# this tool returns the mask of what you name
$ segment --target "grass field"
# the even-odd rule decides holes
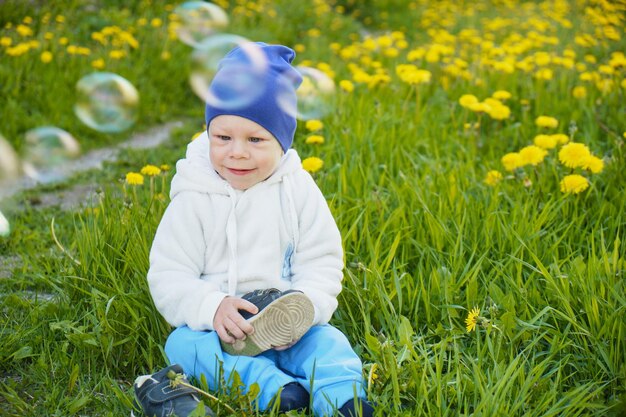
[[[381,416],[626,416],[626,282],[625,219],[626,61],[626,2],[594,0],[512,1],[305,0],[218,1],[231,19],[226,31],[254,40],[287,44],[298,52],[295,64],[320,69],[335,81],[336,93],[317,124],[300,121],[294,145],[309,168],[327,198],[343,236],[346,263],[344,285],[332,323],[345,332],[364,361],[369,397],[379,405]],[[0,211],[11,227],[0,239],[0,416],[128,416],[134,377],[164,367],[163,343],[171,330],[155,310],[145,280],[151,241],[165,207],[174,165],[195,133],[203,129],[203,104],[190,90],[187,79],[191,47],[176,39],[175,3],[151,0],[133,2],[72,0],[53,2],[7,0],[0,3],[0,133],[19,156],[26,154],[25,131],[49,124],[71,132],[85,151],[118,143],[156,124],[173,120],[184,121],[165,145],[146,151],[125,150],[115,163],[0,201]],[[101,133],[83,124],[73,113],[76,81],[94,70],[117,73],[132,83],[141,95],[135,126],[118,133]],[[41,193],[62,193],[79,184],[96,184],[98,195],[79,208],[39,207]],[[239,415],[258,415],[244,393],[217,392],[221,402],[207,401],[221,415],[229,415],[222,402],[234,407]],[[145,168],[140,186],[127,173],[138,173],[149,164],[162,168],[159,173]]]

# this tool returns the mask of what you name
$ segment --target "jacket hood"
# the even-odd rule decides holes
[[[179,193],[186,191],[191,191],[200,193],[229,195],[228,184],[224,179],[220,177],[212,165],[210,160],[209,153],[210,144],[207,132],[205,131],[187,146],[186,157],[178,161],[176,165],[176,173],[172,180],[170,194],[170,198],[174,198]],[[284,176],[288,175],[300,169],[301,165],[300,157],[294,149],[289,149],[283,156],[277,169],[269,178],[254,186],[252,188],[265,184],[267,185],[282,181]]]

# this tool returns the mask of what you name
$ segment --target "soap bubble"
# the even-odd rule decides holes
[[[265,78],[268,68],[267,58],[261,49],[257,44],[239,36],[226,34],[214,36],[206,41],[201,48],[194,50],[192,57],[192,67],[189,81],[194,93],[204,101],[215,107],[231,110],[244,107],[256,100],[265,90]],[[239,63],[228,66],[228,73],[214,79],[218,69],[218,65],[222,58],[235,47],[240,47],[245,56]],[[209,87],[213,81],[213,86],[210,92]]]
[[[0,237],[7,237],[10,233],[10,224],[8,220],[3,214],[0,210]]]
[[[0,134],[0,184],[8,180],[14,179],[19,176],[19,159],[17,154],[9,142]]]
[[[211,3],[199,1],[190,1],[180,5],[174,10],[174,14],[180,17],[180,25],[178,25],[176,30],[178,38],[184,43],[193,47],[199,47],[216,32],[227,27],[229,20],[225,11],[217,5]]]
[[[79,144],[71,134],[59,128],[50,126],[46,126],[33,129],[26,132],[25,137],[25,148],[23,154],[24,170],[27,175],[33,178],[39,178],[41,170],[50,169],[61,165],[68,160],[77,156],[80,152],[80,148]]]
[[[96,72],[80,78],[76,86],[77,92],[77,101],[74,110],[79,119],[88,126],[98,131],[110,133],[115,132],[120,132],[130,127],[135,121],[137,114],[139,95],[134,86],[124,78],[114,73]]]
[[[331,109],[335,91],[335,85],[332,79],[323,72],[317,69],[303,66],[297,66],[296,69],[302,77],[302,82],[296,91],[297,101],[297,109],[290,99],[290,94],[279,94],[278,100],[279,104],[284,111],[301,120],[319,119],[328,113]],[[285,84],[292,81],[284,79]]]

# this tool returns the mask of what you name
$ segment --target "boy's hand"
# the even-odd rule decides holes
[[[258,313],[258,308],[253,304],[241,298],[228,296],[222,300],[216,312],[213,323],[214,328],[221,340],[226,343],[233,343],[238,339],[244,340],[246,336],[254,332],[253,326],[246,321],[241,315],[238,310],[244,310],[254,314]]]

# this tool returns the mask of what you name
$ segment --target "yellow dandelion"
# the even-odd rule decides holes
[[[28,52],[30,48],[29,48],[27,44],[21,43],[19,44],[18,44],[14,47],[8,48],[6,49],[6,53],[10,56],[20,56]]]
[[[315,38],[321,36],[321,30],[317,28],[312,28],[307,31],[308,36]]]
[[[100,208],[98,207],[86,207],[84,211],[86,215],[92,215],[96,217],[98,217],[100,214]]]
[[[599,74],[590,72],[584,72],[579,75],[579,79],[582,81],[592,81],[595,79],[599,78]]]
[[[117,59],[115,60],[121,59],[126,56],[126,52],[123,50],[111,50],[109,53],[109,57],[112,59]]]
[[[580,193],[585,190],[589,187],[589,183],[587,179],[583,176],[576,174],[568,175],[563,178],[560,183],[560,188],[561,192],[568,194],[576,194]]]
[[[374,372],[371,373],[371,378],[370,378],[373,384],[379,377],[375,370]]]
[[[480,308],[476,307],[474,308],[468,312],[468,315],[466,319],[465,318],[466,329],[468,333],[474,330],[475,330],[477,324],[480,316]]]
[[[148,176],[156,176],[160,174],[161,173],[161,169],[154,165],[150,165],[150,164],[145,166],[140,170],[141,174]]]
[[[582,167],[591,155],[589,148],[585,145],[581,143],[570,142],[562,147],[559,152],[558,157],[560,162],[567,167],[571,168]]]
[[[51,62],[53,58],[53,54],[52,53],[48,51],[45,51],[41,53],[40,58],[43,63],[47,63]]]
[[[368,386],[372,386],[374,383],[379,377],[377,373],[378,365],[377,363],[373,363],[369,371],[368,378]]]
[[[509,107],[505,105],[501,104],[493,106],[490,106],[490,110],[488,110],[488,113],[491,118],[497,120],[502,120],[506,119],[510,116],[511,112]]]
[[[409,84],[414,84],[429,83],[431,79],[431,75],[430,71],[418,69],[415,65],[411,64],[400,64],[396,66],[396,73],[404,83],[405,82]]]
[[[551,80],[553,77],[553,72],[551,69],[547,68],[542,68],[537,71],[534,73],[535,78],[542,80]]]
[[[531,165],[535,166],[542,162],[547,154],[546,150],[540,147],[534,145],[530,145],[523,148],[519,151],[520,158],[523,165]]]
[[[144,177],[140,173],[130,172],[126,174],[125,180],[127,184],[132,185],[143,185],[144,181]]]
[[[587,91],[585,87],[583,86],[577,86],[573,88],[572,92],[572,96],[577,99],[582,99],[586,97],[587,95]]]
[[[476,103],[472,103],[467,107],[471,110],[478,113],[483,112],[487,113],[491,112],[492,108],[490,105],[484,102],[474,102]]]
[[[556,147],[557,143],[557,139],[554,135],[550,135],[540,134],[534,137],[533,143],[537,146],[544,149],[552,149]]]
[[[596,63],[597,61],[596,57],[590,54],[588,54],[584,56],[584,60],[589,63]]]
[[[582,166],[583,168],[588,170],[592,173],[596,174],[602,172],[602,171],[604,167],[604,162],[602,159],[595,156],[591,155],[584,161]]]
[[[511,93],[507,92],[509,91],[501,90],[497,90],[499,91],[494,92],[492,96],[494,98],[498,100],[506,100],[510,98],[511,98]]]
[[[161,19],[159,18],[153,18],[150,23],[151,23],[151,26],[156,28],[162,26],[163,23]]]
[[[609,75],[613,75],[615,73],[615,69],[612,67],[608,65],[601,65],[598,67],[598,71],[603,74]]]
[[[490,170],[487,174],[484,180],[485,183],[490,186],[494,186],[500,182],[502,180],[503,176],[499,171],[495,170]]]
[[[16,27],[16,31],[20,36],[25,37],[29,37],[33,35],[33,30],[28,26],[20,24]]]
[[[516,152],[511,152],[513,153],[508,153],[504,155],[501,159],[501,161],[506,171],[513,171],[519,167],[523,166],[522,160],[520,154]]]
[[[469,108],[470,106],[479,102],[477,97],[473,95],[469,94],[464,94],[466,95],[462,95],[459,99],[459,103],[462,107]]]
[[[322,121],[315,119],[310,120],[306,121],[305,126],[307,130],[312,132],[314,131],[321,130],[324,126]]]
[[[302,165],[303,169],[311,173],[314,173],[318,171],[322,168],[323,164],[323,160],[317,157],[311,157],[307,158],[302,161]]]
[[[324,138],[323,136],[319,135],[311,135],[307,137],[305,141],[306,144],[323,144],[325,139]]]
[[[383,51],[383,55],[390,58],[394,58],[398,56],[400,52],[397,48],[393,47],[389,47],[391,48],[387,48]]]
[[[558,120],[555,118],[547,116],[540,116],[536,118],[535,123],[538,127],[551,128],[556,128],[558,125]]]
[[[339,87],[344,91],[348,93],[351,93],[354,89],[354,84],[349,80],[344,80],[346,79],[339,81]]]
[[[102,69],[105,67],[105,63],[104,59],[100,58],[91,62],[91,66],[95,69]]]
[[[337,42],[332,42],[330,45],[330,49],[334,52],[338,52],[341,48],[341,44]]]
[[[624,67],[626,67],[626,55],[622,52],[614,52],[611,54],[611,58],[608,64],[615,68]]]
[[[172,168],[171,167],[169,164],[161,164],[159,168],[162,169],[160,170],[166,172],[168,171]]]

